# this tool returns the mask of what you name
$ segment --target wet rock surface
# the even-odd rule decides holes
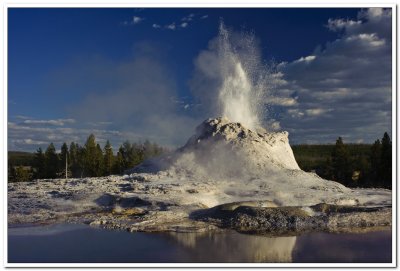
[[[309,231],[345,231],[354,228],[361,228],[383,226],[390,226],[392,210],[390,206],[380,207],[371,207],[341,206],[325,204],[320,204],[308,207],[256,207],[250,205],[257,205],[256,202],[252,204],[239,202],[234,204],[216,206],[210,209],[198,211],[192,214],[193,219],[211,223],[223,228],[229,228],[234,229],[240,232],[255,233],[265,233],[279,235],[290,233],[299,233]],[[236,208],[228,208],[226,207],[237,206]]]

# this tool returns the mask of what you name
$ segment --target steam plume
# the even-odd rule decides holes
[[[195,61],[196,71],[195,75],[192,81],[192,91],[196,97],[200,99],[209,117],[222,116],[226,117],[233,122],[239,122],[251,129],[257,128],[262,125],[266,116],[266,106],[265,104],[271,85],[268,84],[272,77],[269,68],[261,62],[262,59],[255,36],[251,33],[238,33],[228,30],[221,20],[219,28],[219,35],[209,43],[209,49],[201,52]]]

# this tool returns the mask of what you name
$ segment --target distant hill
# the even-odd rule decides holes
[[[34,153],[25,152],[17,151],[9,151],[8,154],[8,162],[14,166],[33,166],[34,164]]]

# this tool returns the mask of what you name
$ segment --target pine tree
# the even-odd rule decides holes
[[[335,147],[332,153],[332,159],[333,173],[335,181],[337,181],[345,184],[349,184],[351,179],[350,158],[349,152],[343,142],[342,138],[340,137],[339,137],[336,142]]]
[[[380,171],[381,179],[384,186],[384,187],[389,188],[391,189],[392,185],[392,146],[390,138],[387,132],[385,132],[382,141]]]
[[[45,164],[46,174],[45,178],[56,178],[57,176],[57,172],[59,160],[53,143],[50,143],[46,150],[45,155]]]
[[[380,183],[381,183],[381,178],[380,174],[381,170],[381,160],[382,146],[380,140],[376,140],[372,146],[371,149],[369,157],[370,167],[370,182],[375,184],[376,185]]]
[[[116,174],[122,174],[124,169],[124,159],[122,153],[122,145],[117,153],[117,155],[114,164],[113,169],[113,173]]]
[[[15,170],[15,181],[18,182],[26,182],[31,180],[31,177],[32,175],[30,170],[25,168],[22,166],[18,166]]]
[[[159,146],[155,143],[153,143],[153,149],[154,151],[153,156],[158,156],[166,152],[167,151],[163,148]]]
[[[320,176],[326,179],[331,180],[335,178],[333,173],[334,171],[332,163],[332,159],[333,158],[329,157],[325,160],[325,162],[321,167],[321,171]]]
[[[146,140],[143,144],[143,159],[145,160],[150,158],[154,156],[156,151],[153,144],[151,144],[149,140]]]
[[[34,175],[34,178],[38,179],[42,179],[45,178],[46,174],[45,161],[45,156],[43,152],[41,147],[39,147],[35,154],[34,159],[34,165],[36,169],[36,171]]]
[[[129,153],[130,160],[129,158],[128,168],[132,168],[143,162],[144,158],[144,147],[142,144],[134,143],[131,146],[130,155]]]
[[[113,170],[114,159],[112,147],[109,141],[107,140],[106,144],[103,151],[104,157],[104,173],[105,175],[109,175],[112,174]]]
[[[66,163],[69,158],[69,153],[67,144],[64,142],[61,148],[60,158],[59,171],[61,176],[62,174],[62,177],[65,177]],[[68,161],[68,165],[67,170],[70,171],[70,166],[69,168],[70,161]],[[69,173],[68,175],[70,175]]]
[[[69,150],[69,155],[68,159],[72,175],[72,177],[79,177],[79,173],[78,156],[78,145],[73,142],[71,142]]]
[[[126,141],[120,146],[119,151],[119,152],[122,158],[121,165],[121,171],[122,171],[128,168],[133,164],[134,156],[134,150],[132,144],[128,141]]]
[[[95,165],[94,172],[96,177],[103,176],[104,174],[104,162],[103,153],[101,148],[99,144],[96,145],[95,160]]]
[[[81,146],[80,147],[77,143],[76,145],[77,149],[77,165],[78,169],[77,176],[81,178],[84,176],[86,176],[85,162],[85,158],[86,154],[85,147]]]
[[[13,163],[9,162],[8,165],[8,182],[15,182],[16,180],[16,174],[15,167]]]
[[[358,182],[358,186],[363,187],[367,187],[370,185],[368,177],[369,171],[370,166],[366,156],[361,155],[360,154],[356,160],[356,169],[360,171],[359,179]]]
[[[84,164],[85,176],[92,177],[96,176],[97,172],[96,168],[97,166],[96,155],[97,157],[97,146],[94,134],[90,134],[85,144],[84,149],[84,157],[83,162]]]

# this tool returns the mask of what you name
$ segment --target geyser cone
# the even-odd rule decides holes
[[[198,174],[222,178],[227,177],[241,177],[245,176],[249,177],[269,174],[283,169],[288,170],[299,170],[298,166],[288,141],[288,132],[283,132],[269,133],[260,128],[256,131],[248,129],[240,123],[235,122],[231,122],[226,118],[217,118],[206,120],[196,128],[196,133],[189,139],[185,145],[172,154],[158,159],[154,159],[146,162],[133,169],[133,172],[156,172],[162,170],[174,169],[180,171],[187,171]]]
[[[244,165],[255,164],[252,166],[276,167],[288,169],[299,169],[291,148],[289,144],[288,136],[288,132],[276,132],[268,133],[261,127],[255,130],[248,129],[239,122],[231,122],[226,118],[215,118],[206,120],[196,128],[196,134],[190,138],[184,147],[180,149],[181,152],[198,151],[215,153],[215,147],[219,145],[225,145],[228,152],[234,157],[238,155],[243,164],[238,166],[243,167]],[[210,156],[206,159],[213,159]]]

